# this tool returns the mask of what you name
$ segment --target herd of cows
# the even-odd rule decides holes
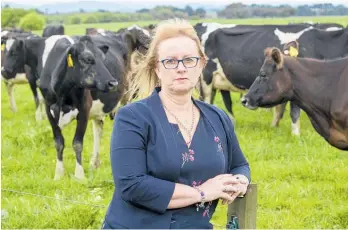
[[[201,99],[209,103],[213,103],[216,92],[220,91],[227,110],[233,117],[232,104],[230,92],[240,92],[245,95],[241,98],[242,104],[248,109],[276,107],[272,125],[277,125],[283,115],[286,104],[289,100],[293,134],[300,135],[299,124],[300,109],[306,112],[317,132],[331,145],[342,150],[348,150],[348,29],[338,24],[311,24],[267,25],[238,25],[211,23],[198,23],[194,27],[201,41],[208,59],[200,84]],[[63,154],[65,146],[61,128],[76,119],[77,125],[72,145],[76,155],[75,177],[81,179],[85,178],[81,157],[84,135],[86,131],[88,120],[92,120],[94,139],[93,154],[90,163],[95,168],[99,167],[99,152],[104,118],[109,115],[112,119],[119,106],[123,106],[131,100],[126,96],[127,88],[127,72],[135,65],[137,52],[146,53],[155,26],[141,27],[136,25],[113,32],[102,29],[88,28],[83,36],[72,36],[64,35],[64,26],[51,25],[44,29],[42,36],[14,29],[3,29],[1,33],[1,73],[7,89],[12,111],[17,111],[13,90],[15,84],[28,83],[32,91],[36,107],[36,120],[47,118],[52,128],[57,154],[55,179],[59,179],[64,175]]]

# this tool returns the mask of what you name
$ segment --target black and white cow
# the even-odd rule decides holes
[[[110,71],[104,63],[109,47],[105,45],[97,47],[88,35],[72,39],[67,37],[57,39],[53,36],[47,40],[54,43],[53,47],[48,53],[40,78],[40,89],[45,99],[46,114],[52,127],[57,153],[57,161],[55,175],[55,179],[60,179],[64,174],[63,158],[64,140],[61,130],[64,126],[70,123],[73,119],[77,120],[76,130],[73,142],[73,146],[76,156],[75,178],[84,179],[84,170],[82,166],[82,159],[83,141],[88,122],[89,116],[93,118],[99,116],[96,114],[103,110],[99,99],[99,105],[93,104],[92,90],[96,92],[103,92],[116,91],[119,83],[118,79]],[[98,157],[92,156],[91,166],[99,167],[99,161]],[[96,123],[93,123],[94,128]]]
[[[64,35],[65,32],[64,27],[63,25],[49,25],[45,27],[43,31],[42,37],[49,37],[55,35]]]
[[[81,157],[83,138],[86,128],[88,119],[92,119],[93,123],[94,139],[94,148],[91,160],[91,165],[95,168],[99,166],[99,155],[100,141],[103,129],[103,121],[105,116],[115,110],[119,100],[122,96],[124,87],[124,78],[127,68],[127,62],[132,51],[138,47],[135,46],[129,47],[130,43],[138,44],[137,37],[128,31],[121,36],[108,36],[98,35],[90,37],[73,38],[66,36],[52,36],[47,39],[37,40],[36,44],[20,44],[19,40],[14,47],[26,47],[25,52],[32,54],[31,58],[33,67],[35,68],[40,77],[40,88],[45,98],[46,113],[51,124],[54,135],[58,156],[56,168],[55,179],[61,178],[64,173],[64,169],[62,159],[62,155],[64,147],[64,139],[61,133],[61,129],[75,119],[77,119],[78,123],[73,143],[76,154],[76,161],[75,176],[78,178],[84,178],[84,172],[81,163]],[[17,57],[12,59],[13,61],[25,63],[24,59]],[[115,87],[115,90],[107,92],[110,87]],[[64,66],[60,69],[56,66]],[[94,65],[98,66],[93,70]],[[69,57],[71,53],[71,60]]]
[[[12,74],[10,70],[6,71],[4,70],[4,66],[6,62],[6,54],[10,49],[14,41],[14,38],[23,39],[31,39],[39,36],[28,32],[24,32],[2,31],[1,34],[1,68],[2,66],[1,72],[2,78],[4,81],[9,98],[10,102],[11,109],[13,112],[17,112],[17,106],[15,101],[14,92],[14,86],[21,84],[27,84],[33,76],[31,75],[29,66],[26,65],[22,68],[18,70],[16,74]],[[32,85],[30,85],[33,93],[36,105],[38,104],[38,96],[36,90],[33,90]]]
[[[205,50],[209,60],[203,74],[203,79],[202,84],[204,100],[211,103],[214,93],[214,89],[221,89],[225,105],[232,115],[232,103],[229,91],[243,91],[247,90],[255,79],[258,70],[262,65],[263,56],[262,55],[264,47],[273,46],[281,49],[284,44],[292,41],[299,40],[300,48],[306,49],[306,46],[312,46],[307,42],[302,45],[301,37],[306,33],[310,33],[319,30],[303,25],[275,25],[247,26],[240,25],[227,28],[222,28],[215,30],[207,35],[203,33],[201,37],[208,37],[204,44]],[[335,38],[335,34],[339,33],[339,30],[333,31],[329,30],[324,32],[326,36]],[[330,45],[335,45],[337,40],[329,40]],[[309,52],[305,53],[303,51],[304,55],[309,54]],[[297,131],[292,130],[295,135]],[[319,49],[318,44],[316,47]]]

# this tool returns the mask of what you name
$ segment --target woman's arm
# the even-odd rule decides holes
[[[184,207],[197,203],[201,201],[201,196],[199,192],[194,188],[187,185],[176,183],[175,185],[175,189],[172,197],[168,205],[168,209],[172,209]]]

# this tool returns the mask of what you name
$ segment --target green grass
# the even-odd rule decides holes
[[[344,26],[348,26],[348,16],[328,16],[326,17],[298,17],[276,18],[260,18],[238,19],[208,19],[194,20],[190,20],[191,24],[195,24],[199,22],[218,22],[224,24],[253,24],[257,25],[266,24],[287,24],[290,22],[294,23],[298,23],[310,21],[320,23],[328,23],[326,22],[342,24]],[[98,23],[93,24],[89,24],[67,25],[65,27],[65,33],[71,35],[81,35],[85,34],[86,28],[102,28],[113,31],[117,31],[118,29],[127,27],[132,25],[137,24],[141,26],[145,26],[151,24],[155,24],[160,21],[138,21],[136,22]],[[41,35],[43,31],[32,31],[35,33]]]
[[[89,158],[93,148],[92,124],[89,123],[85,137],[83,155],[83,163],[88,180],[86,184],[74,180],[75,157],[72,147],[72,142],[76,122],[72,123],[63,130],[66,146],[64,153],[65,175],[61,181],[53,181],[56,157],[52,132],[48,121],[35,122],[34,102],[28,84],[15,87],[17,104],[19,111],[15,114],[11,112],[4,84],[2,82],[1,103],[2,154],[1,159],[1,189],[12,189],[25,194],[21,194],[2,190],[1,208],[2,212],[2,228],[100,228],[114,190],[109,158],[109,151],[112,122],[108,117],[105,121],[105,128],[101,146],[101,167],[96,171],[89,171]],[[239,94],[234,94],[233,98],[236,121],[236,132],[242,149],[251,165],[252,181],[258,185],[257,228],[348,228],[348,153],[335,149],[325,142],[314,130],[305,114],[301,113],[301,137],[295,137],[290,134],[291,128],[288,108],[279,128],[271,128],[272,112],[261,109],[252,111],[242,107],[239,101]],[[227,206],[219,205],[211,221],[218,227],[225,227]],[[216,102],[219,107],[224,108],[219,93]],[[69,35],[76,27],[66,26]],[[112,28],[113,24],[99,25],[104,28]],[[38,197],[30,194],[38,194],[45,197]],[[347,17],[340,17],[347,23]],[[60,200],[51,199],[46,197],[53,197]],[[84,31],[83,27],[78,30]]]
[[[101,166],[96,172],[89,171],[88,164],[93,144],[92,127],[89,123],[84,142],[83,162],[88,180],[88,184],[83,184],[73,179],[75,158],[71,143],[73,138],[75,123],[68,126],[63,131],[66,142],[64,157],[66,176],[60,181],[53,181],[56,155],[51,129],[47,120],[36,122],[34,116],[34,103],[28,86],[23,85],[16,87],[16,97],[19,113],[13,114],[10,109],[4,85],[2,84],[2,183],[2,189],[11,189],[22,192],[82,202],[93,205],[104,205],[104,207],[98,207],[66,201],[56,200],[24,194],[2,191],[2,209],[8,213],[2,218],[2,227],[7,228],[99,228],[113,193],[113,186],[109,158],[109,141],[113,122],[106,118],[101,150]],[[250,111],[241,106],[237,95],[233,95],[235,115],[237,120],[236,131],[242,149],[250,163],[252,174],[252,181],[258,185],[258,200],[257,223],[258,228],[348,228],[348,154],[329,146],[313,129],[306,115],[301,113],[301,137],[293,137],[290,133],[290,120],[287,112],[279,128],[270,128],[272,113],[264,110]],[[212,221],[217,226],[225,226],[227,206],[219,205]],[[221,99],[218,95],[217,104],[222,107]]]

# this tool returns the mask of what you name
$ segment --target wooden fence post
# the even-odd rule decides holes
[[[227,226],[231,220],[237,216],[237,220],[238,226],[228,226],[227,229],[235,229],[233,228],[242,229],[256,229],[256,223],[257,201],[257,184],[249,184],[246,195],[242,198],[236,198],[233,203],[228,206],[227,219]]]

